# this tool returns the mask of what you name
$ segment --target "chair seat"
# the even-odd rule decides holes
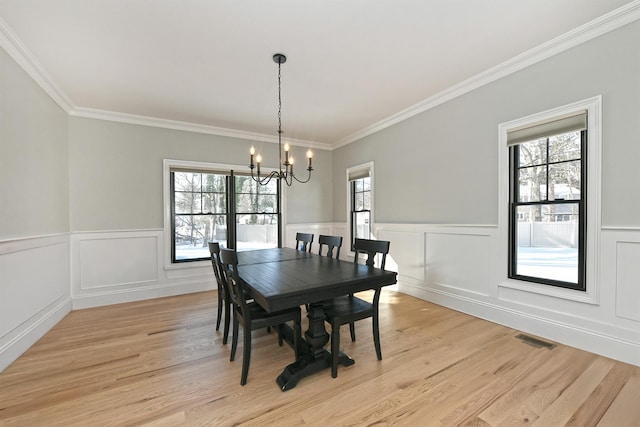
[[[350,296],[346,295],[322,302],[327,320],[331,323],[340,324],[344,324],[359,320],[364,319],[373,315],[374,308],[373,304],[355,296]]]

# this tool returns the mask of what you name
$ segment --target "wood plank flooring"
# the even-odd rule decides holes
[[[343,331],[341,348],[356,360],[356,365],[339,369],[338,378],[332,379],[328,370],[302,380],[293,390],[281,393],[274,380],[294,356],[290,346],[278,347],[275,334],[255,330],[253,334],[253,351],[247,386],[240,387],[242,338],[235,362],[228,362],[230,345],[221,345],[221,331],[215,331],[216,299],[215,291],[76,311],[72,312],[0,375],[0,426],[297,426],[301,425],[324,426],[404,425],[409,426],[561,426],[640,427],[640,368],[558,344],[554,349],[536,348],[515,338],[517,331],[385,289],[380,305],[383,361],[376,360],[369,319],[356,323],[357,341],[351,344],[347,330]]]

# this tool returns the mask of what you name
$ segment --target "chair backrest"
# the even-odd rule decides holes
[[[209,252],[210,252],[212,265],[217,284],[218,284],[218,290],[226,293],[225,286],[222,277],[220,255],[220,246],[218,242],[208,242]]]
[[[314,234],[308,233],[296,233],[296,249],[300,250],[304,252],[311,252],[311,248],[314,237]]]
[[[327,246],[327,252],[326,256],[333,259],[334,253],[334,249],[336,249],[335,256],[336,260],[339,258],[343,237],[341,236],[336,236],[320,235],[318,241],[319,246],[318,253],[320,255],[322,255],[323,246]]]
[[[238,275],[238,262],[237,253],[235,250],[224,248],[220,248],[221,270],[223,280],[226,287],[227,293],[232,303],[242,309],[243,314],[247,312],[245,293],[240,279]]]
[[[354,262],[358,264],[359,254],[367,254],[366,265],[374,267],[375,257],[378,254],[382,254],[380,268],[384,270],[386,261],[386,255],[389,253],[390,241],[360,239],[356,238],[354,245],[355,255]]]

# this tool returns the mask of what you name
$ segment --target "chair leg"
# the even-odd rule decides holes
[[[233,317],[233,330],[232,345],[230,357],[230,361],[234,360],[237,347],[237,345],[239,326],[237,316],[237,315],[234,310]]]
[[[281,348],[283,346],[284,342],[284,337],[283,339],[284,333],[284,324],[280,324],[278,325],[277,326],[277,332],[278,344]]]
[[[350,322],[349,325],[351,338],[352,342],[354,342],[356,341],[355,330],[355,324],[354,322]]]
[[[230,324],[230,317],[232,308],[231,304],[227,301],[225,301],[225,321],[223,337],[223,344],[227,344],[229,332]]]
[[[381,347],[380,343],[379,324],[378,317],[377,313],[374,313],[372,318],[373,334],[374,343],[378,360],[382,360]]]
[[[223,306],[223,301],[222,296],[219,288],[218,293],[218,307],[217,316],[216,327],[216,331],[219,330],[221,320],[222,316]]]
[[[340,326],[332,324],[331,341],[331,372],[332,378],[337,378],[337,370],[339,354],[339,350],[340,336],[339,330]]]
[[[242,371],[241,380],[241,384],[242,386],[246,384],[250,362],[251,350],[251,331],[250,326],[245,324],[243,327],[244,340],[243,359]]]

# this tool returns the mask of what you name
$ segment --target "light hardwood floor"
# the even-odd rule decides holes
[[[229,363],[230,345],[222,345],[220,332],[215,332],[216,294],[209,292],[75,311],[71,313],[0,375],[0,425],[39,426],[158,426],[205,425],[350,426],[373,425],[450,426],[640,426],[640,368],[561,345],[553,349],[535,348],[516,339],[517,331],[391,291],[384,291],[380,307],[383,360],[377,361],[373,345],[370,320],[357,322],[357,342],[351,344],[347,327],[343,333],[341,347],[357,361],[354,366],[339,369],[338,378],[332,379],[328,370],[304,379],[292,390],[282,393],[274,382],[277,375],[294,357],[290,346],[278,347],[275,334],[254,330],[254,345],[247,386],[240,387],[241,356]]]

